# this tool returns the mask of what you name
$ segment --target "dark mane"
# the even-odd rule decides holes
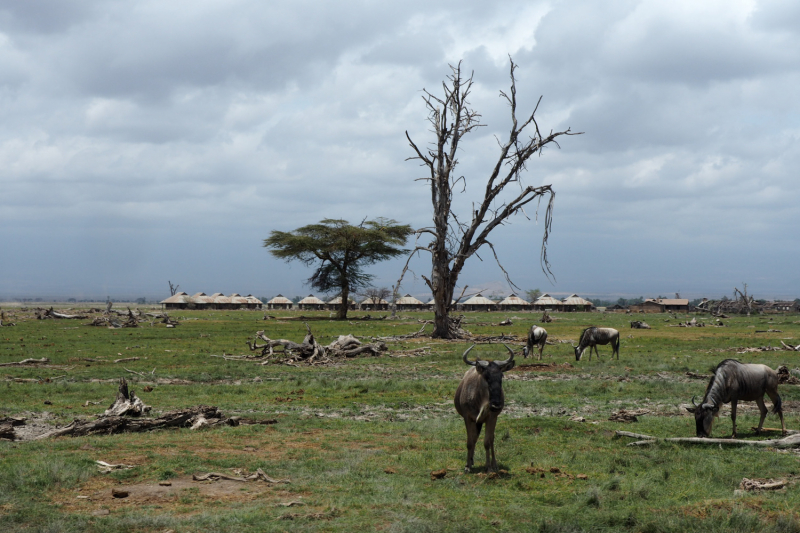
[[[717,377],[717,372],[724,366],[732,365],[733,364],[737,365],[741,365],[740,361],[736,359],[725,359],[718,364],[714,370],[712,375],[710,379],[704,394],[703,401],[705,401],[712,386]]]
[[[579,338],[579,342],[582,342],[585,334],[586,334],[586,332],[592,329],[596,329],[596,326],[592,326],[585,328],[581,333]]]

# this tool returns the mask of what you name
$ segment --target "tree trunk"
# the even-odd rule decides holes
[[[346,284],[342,286],[341,295],[341,302],[337,314],[337,319],[344,320],[347,318],[347,314],[349,305],[349,285]]]

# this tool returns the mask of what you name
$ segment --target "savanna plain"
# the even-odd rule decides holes
[[[498,420],[495,445],[501,473],[485,474],[482,437],[476,448],[476,468],[465,474],[466,432],[453,407],[453,394],[467,367],[461,358],[470,341],[439,341],[424,337],[390,342],[382,356],[338,359],[331,364],[293,366],[260,359],[225,359],[223,355],[253,355],[245,345],[259,329],[272,339],[303,340],[307,323],[321,345],[348,333],[363,339],[416,333],[430,313],[400,313],[396,319],[357,320],[366,313],[353,311],[348,321],[330,320],[328,312],[268,311],[276,318],[264,320],[264,311],[171,311],[180,324],[172,329],[158,322],[120,329],[87,326],[88,320],[36,320],[33,310],[4,308],[13,326],[0,328],[0,363],[46,357],[48,365],[0,367],[0,416],[25,416],[29,427],[65,425],[75,419],[95,417],[114,401],[121,376],[152,410],[148,416],[201,404],[216,406],[226,414],[276,422],[263,424],[0,442],[0,531],[148,532],[275,531],[640,531],[645,532],[800,531],[800,455],[793,450],[666,443],[630,447],[618,429],[661,437],[695,437],[694,417],[685,411],[694,395],[701,399],[714,365],[727,358],[786,367],[800,377],[800,352],[744,350],[800,344],[800,315],[766,315],[723,319],[723,328],[709,315],[696,316],[707,327],[672,327],[692,316],[561,313],[547,327],[550,342],[542,362],[520,355],[527,330],[541,315],[529,313],[468,313],[462,325],[479,339],[504,335],[516,354],[516,367],[504,375],[505,408]],[[599,347],[600,356],[576,362],[571,343],[589,325],[616,327],[621,333],[620,359],[610,360],[611,346]],[[754,433],[759,416],[753,401],[739,404],[739,438],[754,440],[779,437],[779,432]],[[788,429],[800,429],[800,390],[796,384],[779,385]],[[192,480],[192,476],[210,471],[239,477],[260,470],[281,483]],[[735,493],[744,478],[787,480],[782,490]],[[469,356],[504,360],[509,354],[497,340],[480,342]],[[730,436],[731,424],[727,407],[714,425],[714,437]],[[647,410],[631,423],[608,420],[620,410]],[[96,460],[134,468],[101,473]],[[652,330],[629,329],[632,319],[646,319]],[[769,414],[765,427],[781,427],[776,415]],[[129,492],[126,498],[112,498],[112,488]],[[510,316],[512,326],[497,325]]]

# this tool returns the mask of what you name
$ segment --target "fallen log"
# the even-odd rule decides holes
[[[785,350],[798,351],[800,351],[800,345],[794,346],[788,345],[781,340],[782,341],[780,341]]]
[[[46,364],[50,362],[49,358],[42,357],[44,358],[38,359],[29,358],[21,361],[4,363],[0,363],[0,367],[7,366],[22,366],[42,364]]]
[[[651,329],[651,325],[650,327],[646,322],[642,321],[631,321],[629,326],[633,329]]]
[[[642,440],[628,444],[628,446],[637,446],[650,444],[658,442],[663,442],[685,444],[710,445],[722,445],[743,446],[766,447],[781,449],[796,448],[800,447],[800,433],[794,433],[780,439],[754,440],[750,440],[726,438],[660,438],[647,435],[643,435],[617,431],[615,435],[643,439]]]
[[[135,465],[119,464],[112,464],[99,460],[94,461],[97,465],[101,473],[109,473],[115,470],[124,470],[131,469],[135,467]]]
[[[239,482],[256,481],[262,480],[268,483],[276,484],[281,483],[290,483],[290,479],[274,479],[269,476],[260,468],[254,473],[249,475],[239,476],[233,476],[225,474],[211,472],[203,474],[195,474],[192,476],[194,481],[208,481],[227,480]]]
[[[201,405],[189,408],[166,413],[156,419],[138,418],[131,418],[123,416],[109,416],[100,418],[96,420],[75,420],[70,424],[62,428],[58,428],[37,436],[34,440],[40,440],[63,436],[77,437],[98,434],[115,434],[129,432],[141,432],[159,429],[187,427],[192,425],[195,417],[202,416],[207,419],[226,418],[216,407]]]
[[[51,308],[47,309],[47,310],[39,308],[36,309],[36,313],[37,319],[85,319],[89,317],[86,315],[72,315],[63,313],[55,312],[52,306]]]
[[[788,482],[785,480],[780,480],[776,481],[772,479],[766,480],[762,480],[743,478],[740,484],[740,489],[746,491],[776,490],[780,489],[786,486]]]

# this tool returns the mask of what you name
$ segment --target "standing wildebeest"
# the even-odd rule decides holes
[[[695,415],[697,437],[710,437],[714,417],[718,416],[720,405],[731,402],[732,438],[736,438],[736,413],[738,401],[756,401],[762,415],[756,433],[761,431],[768,410],[764,403],[763,397],[766,393],[773,402],[773,412],[780,416],[783,434],[787,434],[783,416],[781,399],[777,391],[778,377],[774,370],[764,364],[744,364],[734,359],[725,359],[717,366],[706,390],[702,403],[698,405],[691,399],[695,407],[686,409]]]
[[[543,350],[545,346],[547,337],[547,331],[543,328],[533,324],[528,333],[527,340],[527,344],[523,351],[524,356],[526,359],[531,352],[534,345],[538,345],[539,351],[538,361],[542,359]]]
[[[464,473],[468,473],[473,465],[474,449],[484,423],[486,424],[484,443],[486,454],[486,472],[497,472],[497,467],[494,446],[494,435],[497,418],[504,406],[504,395],[502,387],[503,372],[514,367],[514,352],[506,345],[506,349],[510,352],[510,357],[502,361],[483,361],[478,358],[473,363],[467,359],[467,355],[475,347],[474,343],[462,356],[465,363],[472,366],[465,374],[456,390],[454,402],[458,414],[464,418],[467,434],[467,461]]]
[[[576,361],[580,361],[584,351],[588,346],[590,351],[590,362],[593,348],[599,359],[599,353],[597,349],[597,345],[603,345],[612,344],[612,357],[617,354],[617,360],[619,360],[619,344],[620,342],[618,330],[611,328],[606,328],[590,327],[583,330],[580,336],[579,346],[574,346]]]

